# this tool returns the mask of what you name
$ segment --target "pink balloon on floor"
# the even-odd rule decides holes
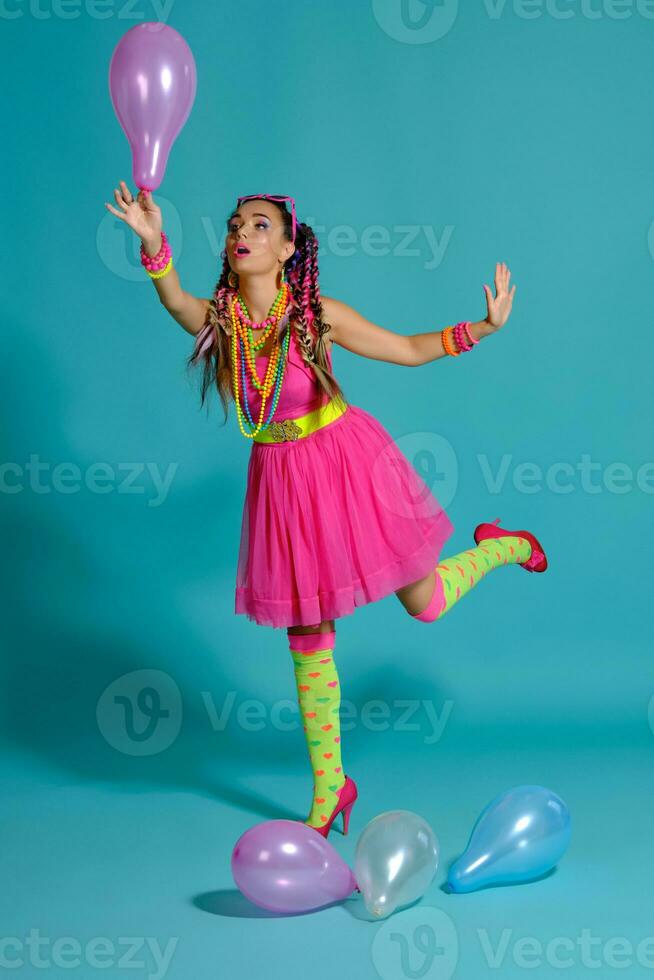
[[[357,887],[353,873],[327,839],[303,822],[285,819],[262,822],[245,831],[237,841],[232,852],[231,867],[234,880],[241,892],[255,904],[267,910],[284,913],[304,912],[347,898]]]
[[[190,114],[197,88],[196,66],[190,47],[177,31],[165,24],[157,22],[145,22],[134,26],[124,34],[114,49],[109,70],[109,88],[114,111],[128,139],[132,152],[132,172],[134,182],[139,189],[154,191],[159,187],[165,172],[171,147]]]

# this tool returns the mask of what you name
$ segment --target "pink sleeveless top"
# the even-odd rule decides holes
[[[298,345],[296,330],[292,327],[288,350],[288,357],[275,412],[272,421],[278,421],[301,417],[320,405],[328,402],[329,398],[320,385],[312,369],[304,361]],[[256,425],[261,407],[261,395],[254,386],[246,366],[246,381],[250,413]],[[270,355],[259,355],[255,362],[259,379],[264,378]],[[239,395],[241,407],[245,415],[245,404],[243,390],[243,376],[239,373]],[[264,422],[267,421],[273,393],[267,398]],[[329,367],[332,371],[331,347],[327,353]]]

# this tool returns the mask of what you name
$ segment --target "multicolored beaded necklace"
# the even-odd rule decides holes
[[[290,292],[289,283],[284,280],[266,318],[259,324],[251,321],[245,302],[239,293],[232,302],[230,311],[232,324],[232,382],[240,431],[247,438],[253,438],[269,426],[277,406],[286,367],[291,330],[287,330],[284,341],[280,346],[278,334],[262,381],[257,373],[255,352],[261,349],[272,332],[277,330],[277,326],[287,309]],[[261,393],[261,406],[258,423],[254,422],[249,405],[246,375],[246,365],[254,387]],[[244,418],[239,397],[239,377],[242,384],[246,414],[250,425],[255,428],[247,432],[243,423]],[[262,336],[255,342],[252,333],[253,329],[265,328]],[[265,423],[266,402],[272,391],[272,405]]]

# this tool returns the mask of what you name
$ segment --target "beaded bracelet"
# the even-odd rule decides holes
[[[461,338],[461,324],[456,324],[453,329],[453,335],[457,345],[459,352],[465,351],[469,351],[471,349],[471,345],[467,343],[467,341]]]
[[[152,279],[161,278],[167,274],[172,267],[172,252],[166,234],[162,230],[161,234],[162,244],[158,253],[154,256],[148,256],[142,242],[140,251],[141,255],[141,262]]]
[[[442,333],[442,340],[443,346],[447,354],[451,356],[457,356],[462,352],[454,350],[451,344],[451,340],[454,328],[449,325]]]
[[[162,230],[161,235],[161,246],[159,251],[153,256],[149,256],[145,250],[144,244],[142,241],[140,251],[142,264],[148,269],[155,271],[159,270],[165,265],[170,252],[170,248],[166,234]]]
[[[159,279],[164,277],[170,271],[173,266],[172,256],[167,264],[162,270],[155,273],[149,271],[148,273],[151,279]]]
[[[473,345],[479,343],[479,340],[474,338],[471,333],[469,328],[470,324],[468,320],[457,324],[454,329],[455,338],[459,347],[465,351],[471,350]],[[469,341],[469,345],[465,343],[464,332]]]
[[[161,271],[169,262],[172,255],[170,249],[162,252],[160,258],[147,264],[142,259],[142,263],[147,271],[150,273],[155,273]]]
[[[448,355],[457,357],[460,353],[470,351],[474,344],[479,343],[479,340],[474,338],[469,329],[470,321],[463,321],[458,323],[453,327],[448,327],[443,331],[442,336],[443,347]],[[452,337],[459,349],[455,350],[451,343]],[[464,337],[464,332],[469,342],[468,344]]]

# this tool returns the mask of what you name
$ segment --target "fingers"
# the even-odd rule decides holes
[[[118,211],[105,201],[105,206],[109,211],[122,220],[126,220],[124,214]]]
[[[115,188],[114,191],[114,197],[117,204],[121,207],[123,211],[128,211],[128,204],[124,199],[121,192]]]
[[[120,179],[118,188],[114,188],[114,197],[116,202],[122,210],[122,214],[105,201],[105,207],[113,214],[117,217],[125,221],[125,216],[129,211],[130,207],[135,204],[144,209],[148,203],[153,203],[151,191],[142,189],[139,189],[136,197],[133,196],[125,181]]]
[[[152,197],[152,191],[145,189],[140,189],[137,196],[136,201],[143,210],[150,210],[156,207]]]
[[[125,181],[121,180],[120,183],[123,198],[128,204],[133,202],[133,196],[127,185]]]
[[[495,282],[496,294],[504,293],[508,291],[509,282],[511,273],[506,263],[502,262],[503,263],[498,262],[496,265]]]
[[[130,191],[124,180],[119,181],[120,190],[114,188],[114,196],[116,201],[125,212],[131,204],[135,202]]]

